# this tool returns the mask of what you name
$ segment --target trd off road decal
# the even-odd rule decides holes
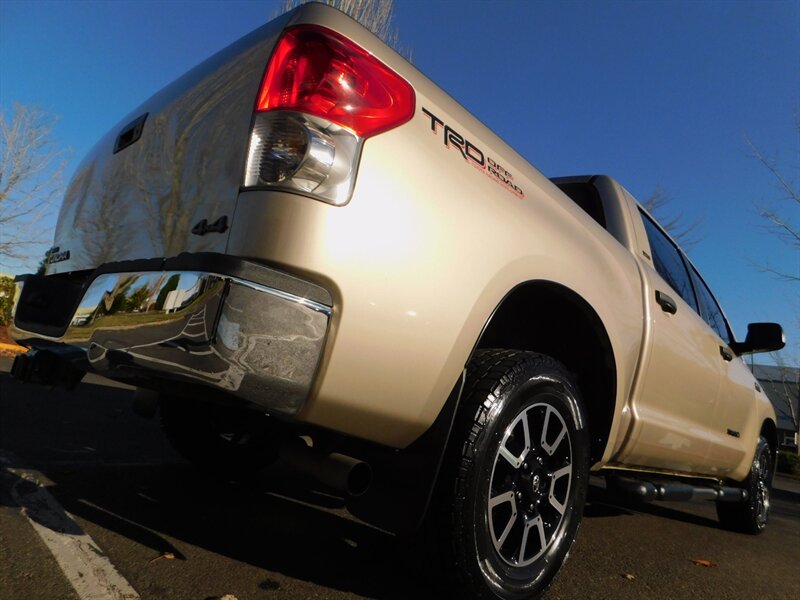
[[[524,198],[524,194],[521,188],[514,183],[512,174],[480,149],[422,106],[421,111],[430,118],[431,133],[438,135],[439,127],[443,133],[443,143],[448,148],[457,150],[466,162],[515,195],[519,198]]]

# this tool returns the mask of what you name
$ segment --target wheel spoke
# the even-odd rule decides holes
[[[569,493],[569,485],[567,488],[564,498],[564,502],[559,501],[555,496],[555,482],[562,477],[567,476],[571,476],[572,470],[572,465],[567,465],[554,472],[551,481],[548,499],[549,503],[562,515],[564,514],[566,507],[566,503]]]
[[[499,453],[514,469],[518,469],[522,462],[522,458],[515,456],[503,445],[500,448]]]
[[[561,423],[561,429],[553,444],[548,444],[547,439],[547,435],[549,427],[550,415],[556,412],[555,410],[548,406],[547,409],[541,435],[540,445],[550,457],[551,457],[563,439],[567,432],[567,430],[563,423]]]
[[[540,552],[544,551],[546,547],[546,538],[543,519],[538,515],[534,520],[534,524],[538,530],[540,542]]]
[[[529,426],[526,418],[522,418],[521,421],[523,429],[524,443],[524,448],[518,456],[515,455],[505,446],[514,431],[514,423],[507,430],[499,450],[500,455],[515,469],[518,469],[523,462],[530,449],[531,445]]]
[[[490,499],[489,504],[490,527],[494,533],[493,516],[493,509],[498,506],[507,502],[511,504],[511,514],[505,527],[502,533],[496,541],[496,545],[498,549],[502,546],[512,529],[517,517],[517,509],[513,490],[498,495]]]
[[[523,427],[524,439],[524,450],[522,456],[524,457],[531,448],[531,439],[527,412],[524,417],[521,419]]]
[[[533,520],[524,522],[524,526],[518,559],[518,563],[523,563],[526,549],[527,545],[528,536],[531,528],[533,524]]]
[[[518,561],[521,564],[525,564],[536,558],[546,547],[546,537],[542,517],[538,516],[525,522],[523,534],[522,536]],[[539,540],[539,550],[533,558],[527,561],[525,559],[525,555],[527,550],[527,546],[530,530],[535,527],[537,529]]]
[[[489,501],[489,508],[493,509],[497,506],[506,502],[509,502],[515,505],[514,493],[513,491],[509,491],[504,493],[499,494],[493,497]]]

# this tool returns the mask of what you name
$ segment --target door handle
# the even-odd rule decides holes
[[[733,358],[733,354],[728,348],[724,346],[720,346],[720,353],[723,358],[726,362],[730,362]]]
[[[676,314],[677,310],[677,305],[675,301],[668,295],[660,291],[656,291],[656,301],[661,307],[664,312],[671,314]]]

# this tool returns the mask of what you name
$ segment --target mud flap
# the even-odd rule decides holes
[[[374,475],[373,483],[364,495],[348,500],[347,508],[355,516],[379,528],[401,536],[414,534],[420,527],[428,510],[444,456],[466,377],[466,371],[463,371],[436,420],[424,434],[405,449],[386,452],[373,457],[371,461]]]

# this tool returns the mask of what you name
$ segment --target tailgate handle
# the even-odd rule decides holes
[[[671,314],[676,314],[677,310],[677,305],[675,301],[668,295],[660,291],[656,291],[656,301],[661,307],[664,312]]]
[[[145,122],[149,113],[145,113],[124,127],[116,139],[113,152],[115,154],[139,140],[141,136]]]

